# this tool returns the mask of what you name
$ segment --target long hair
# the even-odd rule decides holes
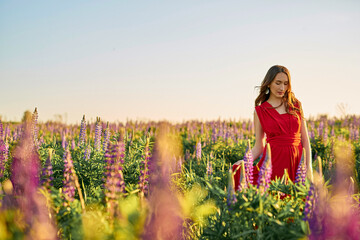
[[[261,84],[259,94],[255,101],[255,106],[257,106],[263,103],[269,99],[270,94],[266,94],[266,91],[268,87],[272,82],[278,73],[284,73],[287,75],[288,79],[288,88],[284,95],[282,99],[282,104],[286,105],[285,106],[285,111],[289,114],[293,115],[297,117],[296,111],[300,113],[302,118],[303,118],[303,112],[302,110],[300,100],[296,99],[294,94],[291,90],[291,78],[289,70],[285,67],[280,65],[274,65],[269,69],[264,78]]]

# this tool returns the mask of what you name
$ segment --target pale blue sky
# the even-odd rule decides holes
[[[24,111],[38,108],[40,121],[53,120],[55,114],[67,114],[67,122],[80,122],[83,114],[90,120],[100,116],[104,121],[164,119],[179,121],[190,119],[251,119],[257,94],[254,87],[260,84],[271,65],[280,64],[286,66],[291,71],[293,90],[303,104],[305,116],[315,116],[319,114],[337,115],[337,104],[345,103],[349,113],[360,114],[359,96],[360,92],[360,1],[199,1],[0,1],[0,115],[6,120],[20,120]]]

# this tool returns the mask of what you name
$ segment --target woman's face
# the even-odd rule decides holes
[[[274,79],[269,86],[270,90],[270,96],[273,95],[273,97],[280,98],[282,98],[288,89],[288,85],[289,83],[288,78],[286,74],[281,72],[276,75]]]

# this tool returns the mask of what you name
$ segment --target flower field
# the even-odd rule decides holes
[[[325,116],[307,120],[313,159],[313,180],[305,179],[304,166],[300,166],[295,183],[285,176],[269,183],[268,175],[271,170],[271,163],[261,171],[259,186],[250,183],[251,173],[247,164],[256,164],[259,159],[253,159],[249,150],[255,140],[252,121],[190,121],[177,124],[166,122],[143,122],[109,123],[97,118],[95,122],[88,122],[84,116],[80,125],[67,125],[57,122],[38,123],[37,108],[33,113],[25,112],[22,123],[0,122],[0,239],[360,239],[360,143],[359,138],[360,116],[347,116],[341,119],[331,119]],[[232,164],[242,159],[244,164],[240,189],[234,189]]]

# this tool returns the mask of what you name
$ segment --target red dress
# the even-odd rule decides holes
[[[296,172],[301,158],[302,152],[301,136],[300,132],[301,128],[301,114],[297,112],[298,117],[287,113],[283,114],[278,113],[276,109],[272,108],[272,105],[267,102],[265,102],[260,105],[255,107],[256,112],[266,136],[266,142],[270,144],[271,153],[272,171],[271,179],[273,180],[277,177],[282,177],[284,173],[284,169],[287,169],[289,175],[291,180],[295,181]],[[266,147],[265,147],[261,158],[258,164],[253,168],[253,185],[257,184],[257,182],[259,171],[265,159],[266,153]],[[235,188],[237,191],[240,177],[240,168],[235,174],[234,178],[235,182]],[[234,164],[233,167],[233,171],[239,166]]]

